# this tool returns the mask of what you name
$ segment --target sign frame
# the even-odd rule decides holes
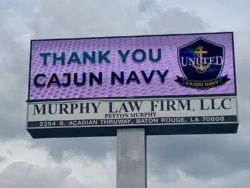
[[[165,135],[188,134],[211,134],[232,133],[236,133],[238,128],[238,122],[237,95],[235,63],[233,32],[219,32],[217,33],[196,33],[184,34],[162,35],[152,35],[130,36],[101,37],[83,38],[51,39],[47,39],[31,40],[29,75],[28,97],[27,104],[27,129],[33,138],[73,137],[105,136],[116,136],[117,132],[117,128],[145,128],[146,135]],[[124,96],[85,97],[53,98],[48,97],[42,98],[31,98],[31,90],[33,86],[31,86],[32,66],[32,43],[34,42],[51,41],[49,42],[60,41],[95,40],[101,39],[110,40],[122,38],[125,39],[133,38],[162,37],[195,36],[199,37],[205,35],[223,35],[225,34],[231,35],[231,54],[233,81],[233,90],[228,93],[220,93],[212,94],[214,93],[204,94],[210,87],[202,88],[191,88],[190,90],[194,91],[195,89],[196,94],[189,94],[187,93],[176,95],[172,94],[168,95],[164,95]],[[182,123],[154,123],[150,122],[139,124],[134,123],[126,124],[117,124],[111,125],[107,124],[101,125],[100,123],[96,126],[32,126],[33,123],[44,122],[50,123],[63,121],[59,119],[49,119],[47,115],[42,115],[40,114],[43,120],[39,120],[31,121],[32,117],[29,107],[40,104],[63,104],[67,103],[76,104],[80,101],[84,103],[91,101],[103,101],[110,102],[114,101],[117,102],[122,101],[126,103],[130,101],[141,101],[168,100],[174,100],[176,97],[179,100],[184,100],[223,99],[229,98],[235,100],[231,109],[224,109],[224,112],[220,112],[220,109],[213,109],[217,113],[210,115],[208,113],[211,109],[204,110],[203,112],[207,111],[204,116],[202,114],[195,116],[200,120],[190,124],[185,118],[191,118],[191,116],[184,117],[179,115],[172,115],[176,118],[184,118]],[[220,121],[210,122],[204,122],[199,118],[206,117],[210,118],[213,117],[220,117],[227,118],[227,110],[229,111],[233,110],[233,119],[227,122]],[[220,87],[228,81],[225,75],[221,75],[220,79],[214,81],[215,85],[211,85],[215,87]],[[196,83],[204,86],[206,81],[205,82],[197,81],[192,81],[191,84]],[[181,84],[181,78],[177,75],[176,84]],[[76,120],[82,120],[87,118],[85,116]],[[121,110],[126,112],[126,106]],[[184,85],[183,89],[190,87]],[[160,119],[165,117],[159,116]],[[215,61],[216,60],[210,60],[210,62]],[[107,120],[111,119],[115,118],[107,118]],[[198,112],[198,107],[195,111]],[[213,83],[209,80],[208,80],[211,84]],[[101,114],[96,113],[97,116]],[[186,43],[181,46],[187,45]],[[176,57],[177,60],[180,57]],[[136,118],[133,118],[136,122]]]

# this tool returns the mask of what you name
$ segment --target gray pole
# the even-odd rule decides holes
[[[147,188],[146,167],[146,137],[144,128],[121,128],[117,130],[117,188]]]

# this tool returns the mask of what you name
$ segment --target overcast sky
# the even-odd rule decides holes
[[[249,59],[250,47],[250,0],[212,0],[208,1],[188,0],[156,0],[52,0],[0,0],[0,15],[1,19],[0,30],[0,121],[0,188],[46,188],[116,188],[116,137],[45,139],[33,140],[26,130],[26,103],[28,88],[29,47],[31,39],[88,37],[157,34],[169,34],[234,31],[238,96],[239,118],[240,123],[238,133],[225,135],[147,136],[148,187],[161,188],[248,188],[250,175],[250,127],[247,119],[250,114],[250,94],[249,75],[250,67]]]

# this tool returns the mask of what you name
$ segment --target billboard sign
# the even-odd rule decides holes
[[[114,37],[67,39],[31,40],[28,103],[28,123],[27,128],[34,137],[45,137],[48,132],[50,137],[75,136],[67,133],[81,130],[77,136],[99,136],[114,135],[117,127],[132,127],[142,126],[147,127],[147,134],[189,134],[188,129],[179,132],[169,130],[171,124],[181,131],[181,126],[189,127],[195,125],[191,132],[207,133],[198,130],[209,125],[211,132],[223,133],[218,124],[234,128],[223,132],[236,132],[238,124],[237,117],[236,84],[234,64],[233,33],[214,33],[196,34]],[[217,118],[224,117],[219,121],[212,121],[202,120],[202,117],[213,117]],[[206,99],[211,102],[210,107],[204,107]],[[197,117],[196,122],[191,121],[190,117]],[[167,102],[167,109],[173,110],[160,110],[161,106],[164,109]],[[170,118],[182,121],[173,123]],[[165,116],[170,121],[163,121]],[[182,111],[174,110],[182,107]],[[92,125],[87,122],[93,122],[97,123]],[[151,117],[144,114],[151,114]]]

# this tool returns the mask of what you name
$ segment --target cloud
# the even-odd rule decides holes
[[[52,188],[56,187],[61,188],[66,186],[61,186],[64,184],[66,185],[67,178],[70,174],[71,173],[69,169],[58,167],[43,167],[43,168],[22,162],[15,162],[11,164],[5,169],[3,171],[0,175],[0,186],[6,188],[14,188],[18,187],[29,188],[33,188],[34,186],[38,188],[44,188],[42,187]]]
[[[162,188],[166,187],[171,188],[195,187],[204,188],[245,188],[249,187],[249,177],[250,173],[248,169],[248,171],[242,171],[238,173],[230,175],[226,177],[222,178],[220,177],[208,180],[202,180],[188,175],[177,169],[171,169],[171,173],[173,177],[174,178],[170,181],[166,175],[170,172],[168,171],[160,177],[159,177],[155,175],[151,175],[148,180],[148,187],[153,187]]]
[[[122,1],[109,1],[109,3],[98,0],[94,2],[89,0],[85,1],[78,1],[45,1],[35,14],[35,20],[30,24],[31,28],[34,32],[34,38],[58,38],[65,37],[69,38],[76,37],[105,36],[114,36],[152,34],[172,33],[199,32],[204,31],[207,26],[199,16],[193,14],[193,12],[183,11],[181,9],[173,8],[165,10],[157,2],[151,1],[139,1],[136,6],[130,6],[129,3],[125,3]],[[58,7],[55,11],[54,7]]]
[[[247,83],[247,79],[246,79],[248,75],[247,74],[248,72],[246,68],[250,67],[250,66],[247,62],[248,56],[248,44],[250,41],[250,30],[241,30],[243,31],[235,32],[234,35],[235,42],[234,43],[235,49],[235,53],[236,69],[237,77],[239,80],[238,85],[240,88],[239,87],[239,92],[240,94],[245,96],[248,92],[246,93],[241,91],[246,84]]]
[[[164,9],[159,2],[158,4],[157,1],[141,0],[138,7],[138,11],[144,15],[144,22],[147,28],[149,33],[160,34],[164,34],[197,33],[206,31],[209,27],[209,25],[200,17],[193,12],[183,11],[182,9],[173,7],[173,8]]]
[[[87,137],[88,138],[67,138],[45,139],[31,140],[29,141],[33,144],[32,148],[40,147],[42,146],[46,146],[51,156],[53,156],[55,159],[60,161],[64,156],[66,150],[71,153],[74,155],[74,153],[81,154],[85,153],[84,154],[97,160],[103,159],[107,154],[111,152],[115,152],[116,137],[95,137],[91,138]]]
[[[136,17],[135,12],[131,9],[126,9],[126,6],[119,1],[112,1],[106,2],[98,0],[94,2],[90,0],[84,1],[77,0],[75,1],[55,1],[44,1],[43,5],[39,9],[35,16],[35,20],[32,22],[31,27],[34,32],[34,38],[57,38],[66,37],[70,38],[75,37],[106,36],[118,35],[135,34],[137,33],[136,19],[130,19]]]
[[[6,158],[1,156],[0,157],[0,163],[4,161],[5,159],[6,161]]]
[[[98,160],[83,154],[78,155],[69,151],[65,152],[63,157],[59,162],[52,159],[45,147],[30,148],[31,144],[24,140],[14,140],[10,141],[0,142],[0,147],[1,149],[0,154],[3,159],[0,163],[0,187],[9,188],[16,187],[27,188],[36,186],[41,187],[48,187],[69,188],[73,187],[90,188],[96,185],[106,188],[114,187],[116,182],[112,181],[115,177],[115,157],[113,154],[109,154]]]
[[[222,0],[218,1],[214,0],[208,1],[201,1],[191,0],[187,1],[183,0],[174,1],[158,0],[157,2],[164,8],[174,9],[176,8],[181,10],[185,12],[186,11],[190,12],[195,15],[197,15],[203,19],[208,25],[207,31],[213,32],[226,31],[240,31],[249,28],[248,23],[249,23],[250,15],[247,10],[250,4],[248,0],[234,1]]]
[[[29,52],[23,47],[22,43],[16,40],[17,34],[13,29],[8,27],[8,22],[4,21],[0,27],[0,39],[1,43],[0,48],[0,85],[1,83],[0,91],[1,105],[0,112],[1,124],[2,126],[0,134],[1,138],[7,138],[25,135],[24,127],[26,126],[24,121],[26,112],[25,101],[27,94],[28,63],[28,57]],[[7,10],[7,16],[12,15]],[[22,35],[22,32],[20,31],[19,35]],[[13,13],[15,16],[17,15]],[[0,13],[3,14],[3,12]]]

